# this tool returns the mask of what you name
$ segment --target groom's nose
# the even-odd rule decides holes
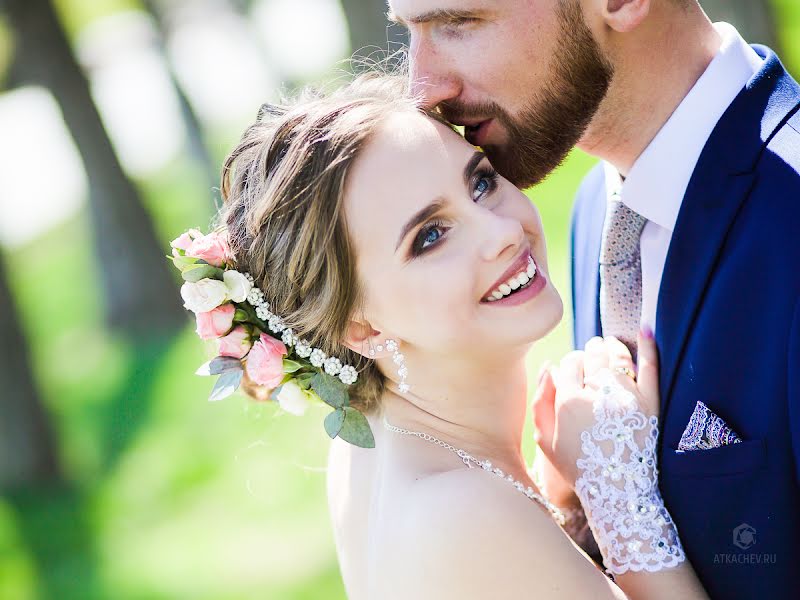
[[[455,99],[460,95],[462,88],[461,80],[450,67],[448,59],[437,53],[435,49],[425,44],[416,43],[412,40],[409,63],[409,73],[412,93],[421,98],[423,107],[432,108],[443,102]]]

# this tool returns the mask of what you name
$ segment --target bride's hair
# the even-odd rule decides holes
[[[351,405],[363,412],[373,412],[384,389],[384,378],[374,362],[340,344],[350,320],[356,316],[363,303],[363,288],[357,277],[356,258],[344,217],[344,189],[350,168],[387,114],[403,111],[420,111],[443,123],[439,115],[421,109],[418,100],[410,95],[406,76],[369,72],[356,77],[352,82],[327,95],[306,90],[291,105],[263,105],[254,124],[247,128],[236,148],[227,156],[222,170],[221,193],[224,203],[216,219],[227,232],[229,245],[238,269],[249,272],[263,291],[273,313],[280,316],[288,328],[314,346],[358,369],[358,380],[349,388]],[[270,392],[245,377],[241,389],[256,399],[264,400]]]

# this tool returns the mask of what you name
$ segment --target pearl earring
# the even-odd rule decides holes
[[[400,391],[404,393],[409,391],[410,387],[406,382],[406,379],[408,372],[405,362],[405,358],[403,354],[398,351],[398,343],[392,339],[388,339],[386,342],[386,349],[393,353],[393,360],[398,366],[398,373],[400,378],[400,382],[398,386]],[[379,352],[383,348],[378,345]]]

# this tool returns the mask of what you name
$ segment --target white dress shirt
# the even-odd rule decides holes
[[[717,53],[704,72],[651,142],[637,159],[623,182],[618,171],[608,162],[604,162],[607,197],[615,190],[620,190],[621,201],[648,220],[641,234],[640,243],[642,270],[642,313],[641,324],[655,331],[657,302],[665,261],[672,235],[685,192],[699,157],[717,122],[748,81],[762,65],[762,60],[731,24],[722,22],[713,24],[722,37],[722,43]]]

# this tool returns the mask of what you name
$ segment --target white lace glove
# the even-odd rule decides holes
[[[658,417],[652,416],[648,419],[639,409],[635,396],[619,384],[608,369],[603,369],[593,378],[600,388],[600,395],[593,403],[595,422],[591,430],[581,434],[583,456],[577,460],[579,474],[574,487],[584,509],[591,529],[600,549],[607,571],[614,574],[644,570],[652,572],[676,566],[686,559],[675,525],[664,504],[658,486],[656,444],[658,436]]]

